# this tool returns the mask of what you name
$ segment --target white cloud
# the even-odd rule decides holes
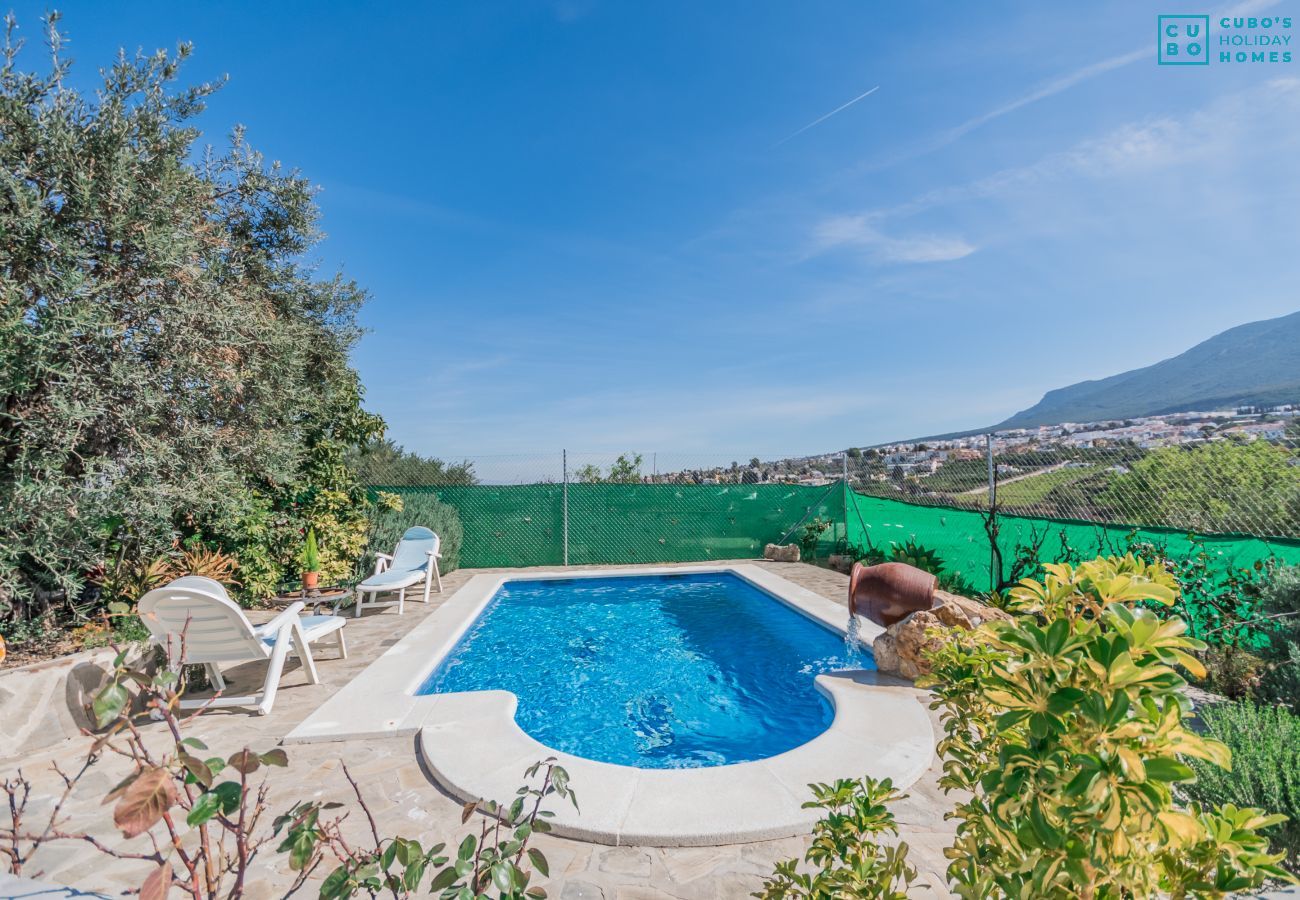
[[[928,263],[952,261],[968,256],[976,251],[976,247],[960,237],[931,234],[918,234],[896,237],[883,234],[876,224],[880,217],[871,214],[832,217],[821,222],[816,229],[815,236],[819,249],[825,250],[840,247],[857,247],[865,249],[877,261],[895,263]]]
[[[963,237],[923,233],[895,237],[900,220],[926,212],[971,201],[990,200],[1044,189],[1045,185],[1077,179],[1093,181],[1135,175],[1189,163],[1220,164],[1245,157],[1261,140],[1276,152],[1300,145],[1300,78],[1282,77],[1221,98],[1183,117],[1167,116],[1129,123],[1023,166],[1008,168],[964,184],[932,190],[896,206],[826,217],[812,227],[814,253],[844,247],[863,247],[875,261],[916,263],[955,260],[974,253],[978,247]]]
[[[1155,49],[1148,43],[1140,48],[1086,65],[1045,82],[1030,91],[983,114],[974,117],[940,134],[925,150],[934,150],[958,140],[966,134],[988,123],[1028,105],[1057,95],[1081,83],[1106,73],[1153,57]],[[1215,10],[1213,15],[1248,15],[1276,6],[1281,0],[1245,0],[1243,2]]]

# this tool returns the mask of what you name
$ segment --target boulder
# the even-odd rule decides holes
[[[770,543],[765,546],[764,553],[764,559],[785,562],[800,562],[800,547],[797,545],[779,545]]]
[[[832,570],[847,574],[851,572],[855,560],[850,556],[837,554],[833,554],[828,557],[827,564]]]
[[[934,604],[931,609],[914,612],[889,627],[873,641],[872,650],[878,671],[913,680],[930,672],[926,657],[928,653],[944,645],[949,639],[948,635],[955,629],[970,630],[987,621],[996,620],[1008,620],[1012,617],[1005,612],[970,599],[942,591],[936,591]]]

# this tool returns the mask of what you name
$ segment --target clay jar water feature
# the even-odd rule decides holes
[[[915,611],[929,610],[933,607],[937,578],[932,574],[904,563],[889,562],[870,566],[855,563],[850,574],[849,593],[849,608],[851,613],[857,613],[884,627],[889,627]]]

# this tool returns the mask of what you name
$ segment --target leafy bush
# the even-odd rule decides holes
[[[1260,629],[1266,636],[1268,643],[1263,654],[1268,664],[1262,675],[1259,694],[1262,698],[1287,704],[1292,710],[1300,709],[1300,566],[1270,567],[1260,594],[1258,614]]]
[[[980,593],[970,581],[959,572],[946,572],[943,560],[937,552],[910,539],[903,544],[891,543],[888,552],[876,547],[863,548],[859,546],[849,548],[855,560],[869,566],[885,562],[902,562],[935,575],[940,589],[948,592],[970,597],[974,597]]]
[[[1234,700],[1253,698],[1262,684],[1267,665],[1259,656],[1243,648],[1229,645],[1208,646],[1201,656],[1205,669],[1205,677],[1200,680],[1201,685],[1213,693]]]
[[[460,551],[463,544],[463,530],[458,511],[453,507],[442,502],[435,494],[415,491],[405,491],[400,494],[379,492],[369,511],[367,540],[368,552],[361,564],[359,574],[364,577],[373,569],[374,553],[391,553],[405,531],[414,525],[422,525],[431,529],[440,536],[442,557],[438,564],[444,574],[458,568]]]
[[[938,749],[945,762],[941,786],[964,793],[952,814],[958,823],[948,875],[959,895],[1050,898],[1219,896],[1286,875],[1259,832],[1283,820],[1252,809],[1181,810],[1174,802],[1173,786],[1193,780],[1196,774],[1183,760],[1189,756],[1226,769],[1232,757],[1223,743],[1194,734],[1184,721],[1190,714],[1177,666],[1199,675],[1204,671],[1192,652],[1204,649],[1178,617],[1161,619],[1141,604],[1173,605],[1177,584],[1163,566],[1127,556],[1070,565],[1046,565],[1043,581],[1025,580],[1009,594],[1015,618],[955,634],[930,656],[933,673],[922,683],[934,692],[945,730]]]
[[[832,528],[833,522],[820,516],[816,516],[804,524],[802,532],[799,537],[799,543],[801,550],[801,558],[806,561],[814,559],[823,534]]]
[[[1232,769],[1225,770],[1195,758],[1187,759],[1198,778],[1179,789],[1190,798],[1205,804],[1229,803],[1263,808],[1286,814],[1289,820],[1267,830],[1273,849],[1287,854],[1289,868],[1296,869],[1300,864],[1300,718],[1285,709],[1241,702],[1210,705],[1199,710],[1199,716],[1212,736],[1226,745],[1232,753]]]
[[[890,552],[890,561],[901,562],[938,576],[943,574],[945,566],[944,562],[937,552],[922,545],[917,544],[912,538],[901,544],[894,543]]]
[[[803,804],[803,808],[821,808],[828,814],[814,825],[813,840],[803,860],[814,870],[810,873],[799,873],[799,860],[791,859],[778,863],[774,875],[755,896],[769,900],[788,898],[808,898],[812,900],[835,898],[869,898],[873,900],[906,900],[908,887],[916,877],[916,870],[907,863],[908,845],[903,841],[892,847],[876,843],[879,836],[897,836],[895,819],[887,804],[904,798],[887,779],[880,781],[865,777],[858,781],[842,779],[832,784],[810,784],[815,800]]]

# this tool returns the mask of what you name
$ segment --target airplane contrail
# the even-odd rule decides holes
[[[839,113],[875,92],[879,89],[879,85],[877,85],[794,132],[772,146],[779,146]]]

